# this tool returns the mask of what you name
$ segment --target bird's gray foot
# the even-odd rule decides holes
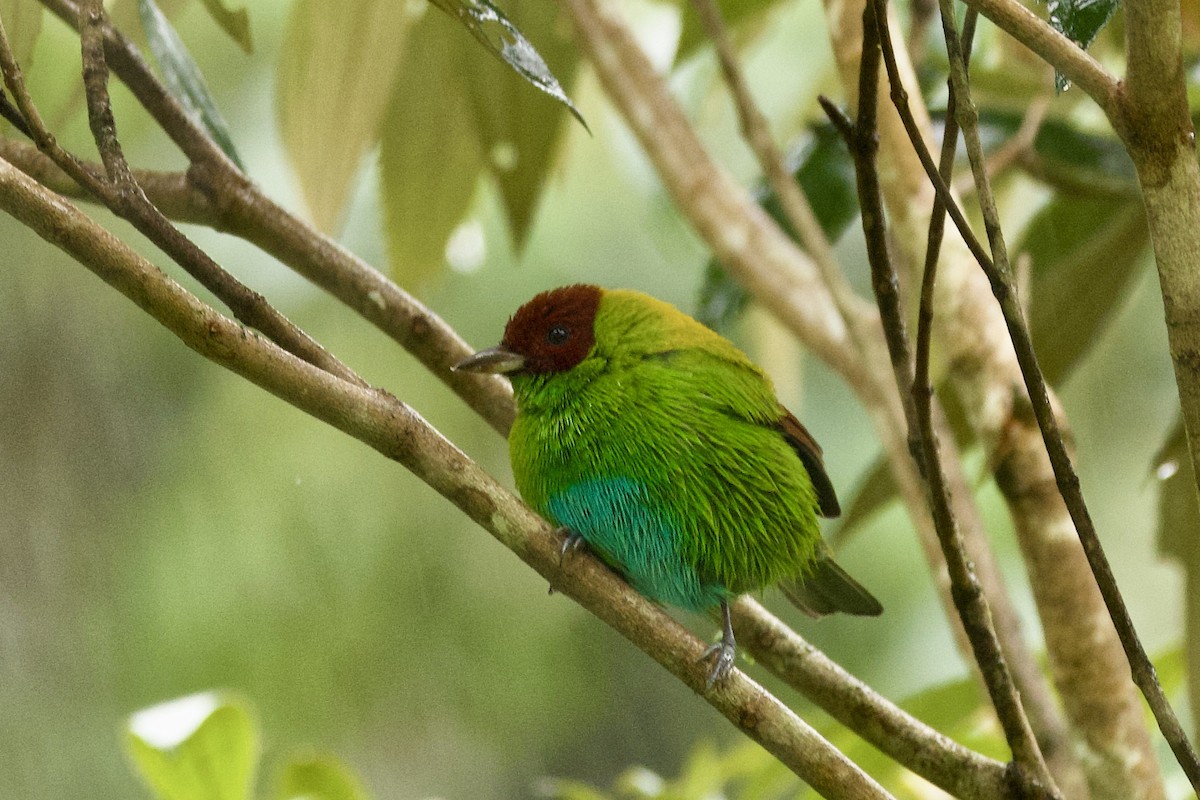
[[[563,526],[556,531],[565,537],[560,549],[559,565],[561,566],[566,556],[580,549],[585,543],[581,534],[567,527]]]
[[[736,656],[736,643],[732,627],[728,602],[722,600],[723,631],[721,640],[707,648],[698,661],[712,661],[713,665],[709,672],[706,682],[706,690],[711,690],[715,684],[725,679],[732,670]]]

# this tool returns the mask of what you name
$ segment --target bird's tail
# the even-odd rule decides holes
[[[859,616],[878,616],[883,610],[881,603],[867,590],[845,572],[833,559],[827,548],[822,544],[818,556],[808,573],[801,578],[782,581],[779,586],[790,602],[810,616],[818,617],[837,612],[841,612]]]

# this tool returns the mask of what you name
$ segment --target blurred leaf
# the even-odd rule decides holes
[[[741,285],[734,281],[715,259],[711,259],[706,266],[700,290],[695,317],[700,322],[716,332],[726,335],[744,310],[749,300],[749,294]]]
[[[138,771],[160,800],[248,800],[259,753],[255,725],[248,712],[238,703],[213,693],[205,693],[173,700],[136,713],[130,718],[126,739],[132,759]]]
[[[284,145],[298,176],[307,207],[316,226],[327,232],[335,232],[363,157],[380,135],[380,127],[404,53],[411,17],[404,2],[393,0],[349,0],[333,3],[316,0],[299,0],[292,10],[286,30],[278,72],[277,113]]]
[[[244,167],[237,154],[227,125],[216,107],[205,81],[186,47],[169,21],[153,0],[137,0],[143,28],[153,54],[158,63],[169,92],[192,113],[196,116],[218,145],[240,169]]]
[[[470,51],[478,49],[437,15],[427,15],[411,30],[395,89],[383,121],[381,144],[381,185],[388,250],[394,276],[411,289],[443,268],[446,241],[469,207],[484,162],[470,100],[464,89],[460,63]]]
[[[1178,560],[1188,571],[1200,570],[1200,543],[1196,536],[1197,523],[1200,518],[1200,505],[1197,501],[1197,490],[1183,421],[1179,418],[1154,459],[1153,472],[1159,486],[1158,519],[1158,549],[1162,555]]]
[[[527,89],[516,74],[496,68],[490,57],[440,15],[426,15],[410,33],[409,43],[383,127],[381,154],[383,199],[386,210],[390,258],[397,276],[413,285],[439,270],[445,262],[445,245],[471,203],[480,169],[485,167],[497,181],[516,243],[520,246],[528,230],[564,125],[557,106]],[[568,43],[556,36],[558,13],[533,0],[514,3],[514,16],[528,29],[540,32],[573,76],[578,58]]]
[[[1047,180],[1053,185],[1055,178],[1069,179],[1070,184],[1079,188],[1078,194],[1090,194],[1089,189],[1095,188],[1094,195],[1137,194],[1136,171],[1124,145],[1114,135],[1105,136],[1083,131],[1063,119],[1048,119],[1042,123],[1035,138],[1033,149]],[[986,149],[991,150],[1001,145],[1015,134],[1023,121],[1024,114],[1002,111],[980,110],[980,131]]]
[[[857,188],[852,161],[835,129],[830,124],[812,125],[810,137],[786,156],[786,165],[806,196],[827,238],[835,242],[858,214]],[[748,293],[727,275],[716,259],[709,259],[701,289],[696,316],[699,321],[718,332],[726,333],[744,309],[749,299]],[[763,180],[753,191],[757,201],[794,241],[799,237],[788,221],[777,196]]]
[[[515,242],[519,248],[523,243],[555,153],[555,145],[563,131],[565,119],[556,106],[528,88],[510,72],[498,70],[478,48],[463,48],[462,73],[476,118],[480,147],[490,172],[498,182]],[[565,29],[557,7],[547,7],[543,0],[509,0],[510,9],[525,31],[537,38],[544,51],[556,64],[564,82],[570,85],[579,64],[578,51],[561,32]]]
[[[1120,0],[1046,0],[1051,26],[1085,49],[1093,42],[1098,34],[1109,21],[1119,6]],[[1056,85],[1059,92],[1064,91],[1070,86],[1069,81],[1060,73],[1056,71]]]
[[[564,105],[586,129],[587,124],[550,70],[542,57],[517,26],[512,22],[489,0],[429,0],[436,6],[464,25],[486,50],[507,64],[523,79]],[[522,26],[526,27],[541,16],[548,16],[544,4],[522,21]]]
[[[1093,42],[1098,34],[1109,21],[1119,6],[1119,0],[1047,0],[1046,4],[1049,12],[1049,19],[1052,26],[1085,49]]]
[[[253,53],[253,46],[248,13],[245,7],[230,9],[223,0],[202,0],[205,7],[214,20],[247,54]]]
[[[1142,205],[1136,198],[1120,201],[1109,199],[1060,197],[1050,202],[1031,222],[1018,249],[1016,258],[1029,257],[1032,271],[1029,320],[1034,344],[1047,379],[1052,383],[1060,383],[1092,345],[1128,293],[1138,260],[1149,242]]]
[[[1136,184],[1136,170],[1126,148],[1115,136],[1104,136],[1085,132],[1062,120],[1047,120],[1042,124],[1034,141],[1035,152],[1043,158],[1063,167],[1069,167],[1113,180],[1122,178],[1132,186]]]
[[[744,25],[764,15],[766,11],[778,2],[778,0],[718,0],[717,4],[726,26],[734,33],[734,29]],[[708,37],[690,0],[681,0],[682,28],[678,45],[676,49],[676,62],[682,61],[692,54],[699,47],[708,42]]]
[[[898,497],[898,490],[891,472],[889,459],[885,456],[881,456],[866,470],[853,489],[850,502],[840,519],[840,523],[830,537],[830,544],[836,550],[843,546],[858,529],[877,512],[890,502]]]
[[[811,126],[811,136],[785,158],[788,170],[795,176],[827,238],[835,242],[858,215],[858,201],[853,162],[838,133],[829,123]],[[788,222],[776,194],[763,185],[756,191],[765,210],[796,240],[796,233]]]
[[[0,0],[0,19],[3,23],[15,59],[25,72],[29,71],[32,65],[32,55],[42,28],[43,9],[40,3],[30,0]]]
[[[312,757],[292,761],[285,767],[276,797],[280,800],[367,800],[368,795],[352,772],[335,757]]]

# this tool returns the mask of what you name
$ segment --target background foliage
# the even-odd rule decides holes
[[[7,217],[0,294],[0,731],[0,795],[26,798],[142,796],[121,729],[134,710],[213,687],[250,697],[264,740],[257,796],[269,795],[290,757],[307,747],[336,753],[374,797],[501,797],[658,789],[694,798],[752,774],[767,798],[796,788],[676,682],[574,604],[545,594],[546,585],[405,471],[187,351],[133,307]],[[592,127],[590,136],[556,102],[519,82],[448,17],[422,3],[269,1],[250,8],[251,37],[222,30],[204,3],[163,3],[206,78],[248,172],[287,207],[301,209],[374,265],[386,266],[477,345],[494,343],[509,313],[536,290],[575,280],[638,288],[696,311],[705,281],[707,254],[678,218],[633,141],[578,61],[566,24],[531,1],[504,6],[544,55]],[[1151,652],[1177,652],[1183,639],[1181,571],[1162,559],[1157,542],[1156,454],[1175,424],[1177,401],[1144,233],[1130,218],[1136,203],[1090,109],[1068,93],[1056,99],[1037,151],[1071,177],[1103,175],[1114,193],[1085,199],[1014,173],[1001,183],[1006,210],[1027,221],[1035,325],[1058,332],[1042,339],[1077,438],[1083,484],[1140,631]],[[837,618],[814,623],[770,602],[800,632],[869,683],[977,746],[991,735],[970,713],[977,705],[900,508],[883,501],[843,543],[840,558],[888,607],[880,622]],[[372,382],[398,394],[497,474],[508,474],[503,441],[404,354],[317,290],[244,244],[198,228],[188,233]],[[730,3],[752,83],[781,140],[804,144],[818,93],[838,90],[821,7],[815,0]],[[849,500],[879,457],[871,428],[845,388],[751,308],[729,331],[780,379],[781,393],[823,442],[834,482]],[[756,174],[696,22],[676,5],[629,2],[628,10],[710,146],[749,185]],[[0,16],[28,42],[27,74],[48,118],[67,145],[91,152],[77,84],[77,42],[55,18],[29,13],[30,0],[6,0]],[[992,105],[1020,113],[1051,81],[985,25],[975,77]],[[1004,511],[987,481],[977,487],[994,541],[1029,630],[1037,627]],[[179,168],[122,89],[113,98],[126,147],[137,166]],[[866,285],[861,246],[852,227],[838,248],[856,286]],[[138,29],[136,4],[117,0],[112,15],[132,34]],[[1102,57],[1119,37],[1119,19],[1093,46]],[[819,722],[793,692],[780,697]]]

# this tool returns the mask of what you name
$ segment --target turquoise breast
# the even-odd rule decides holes
[[[666,513],[652,502],[643,483],[627,478],[605,478],[583,481],[549,498],[546,511],[553,521],[578,533],[599,556],[622,574],[638,592],[657,602],[695,611],[704,611],[731,597],[731,593],[722,586],[702,583],[694,568],[683,561],[679,556],[677,527]]]

